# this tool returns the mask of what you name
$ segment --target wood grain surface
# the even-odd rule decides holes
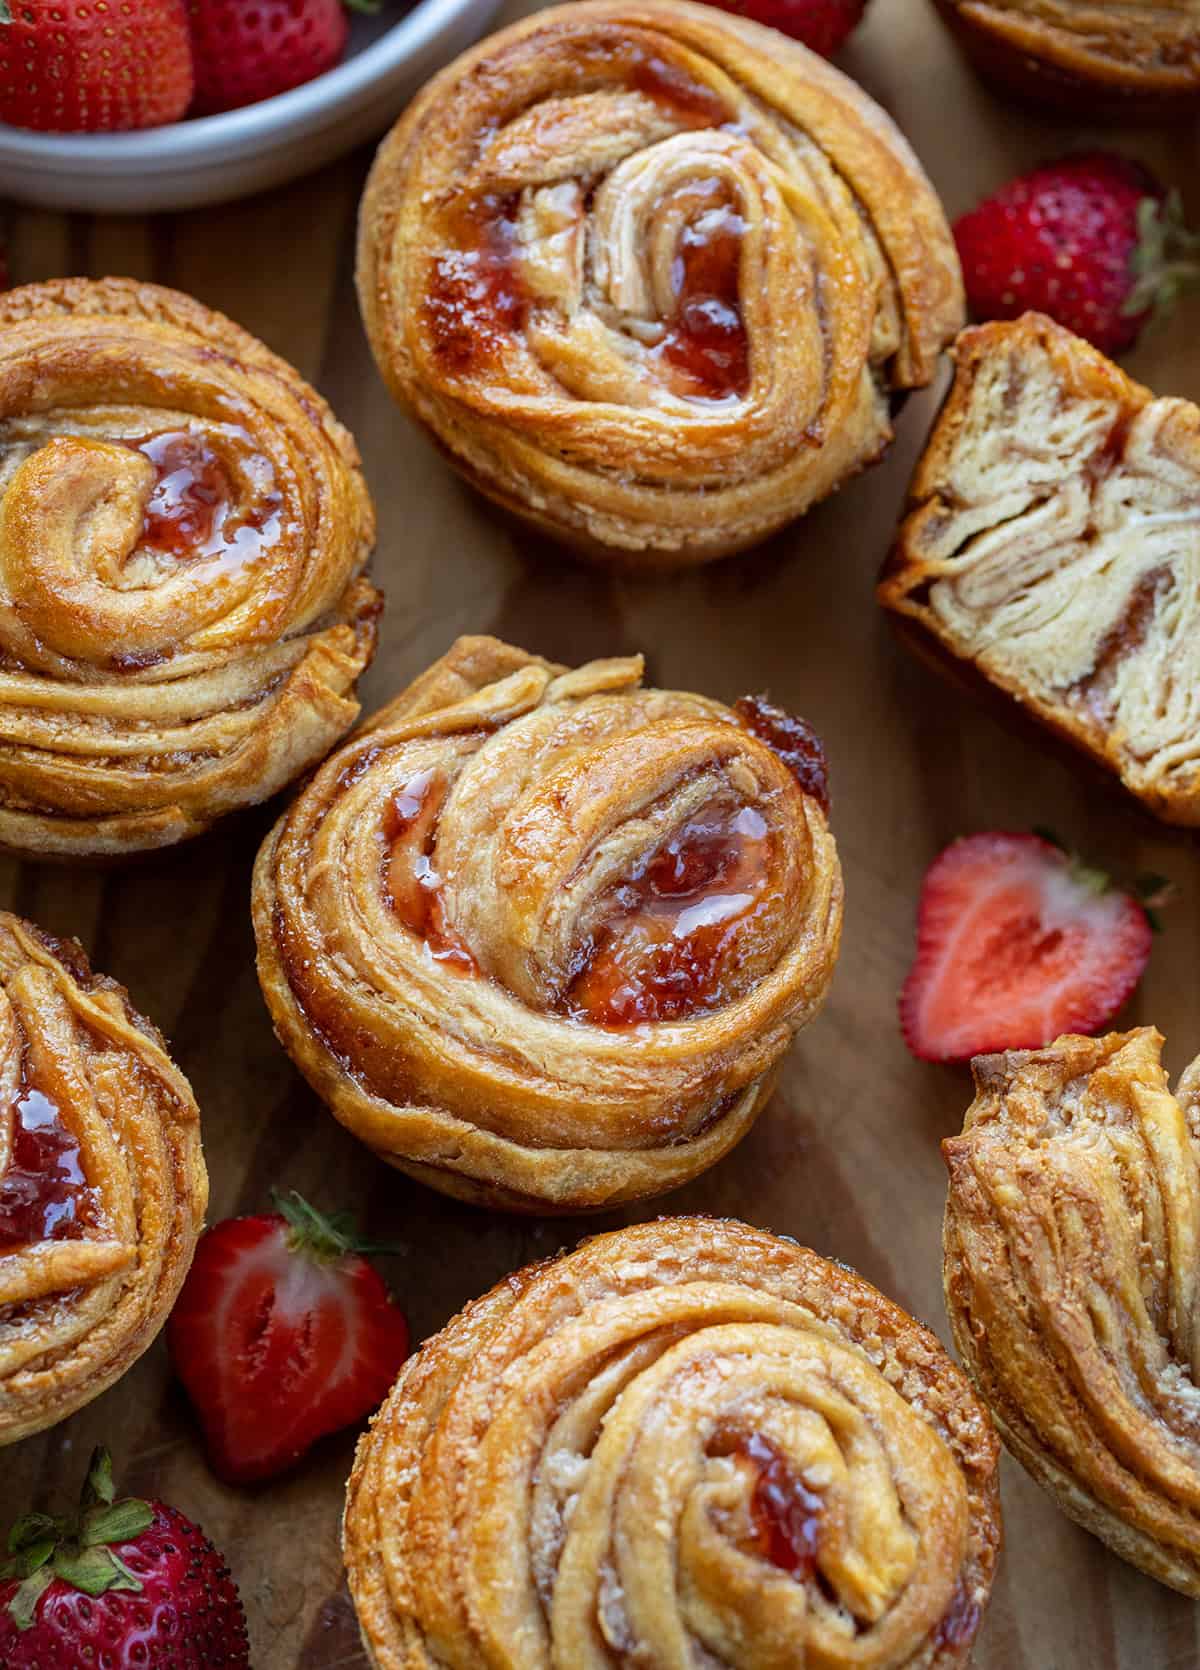
[[[358,437],[381,517],[375,575],[388,596],[380,654],[364,685],[368,709],[378,705],[464,631],[491,631],[566,662],[643,648],[655,682],[729,699],[761,688],[816,723],[828,747],[848,900],[843,953],[828,1007],[788,1057],[778,1094],[743,1147],[706,1177],[651,1209],[728,1213],[791,1235],[852,1265],[945,1336],[938,1252],[945,1179],[938,1140],[958,1128],[970,1095],[966,1073],[914,1063],[899,1040],[894,1001],[910,955],[917,884],[934,852],[962,831],[1047,824],[1117,870],[1158,869],[1181,886],[1128,1019],[1160,1026],[1176,1073],[1200,1047],[1200,872],[1191,842],[1164,831],[966,702],[894,645],[871,595],[938,394],[911,399],[887,461],[756,554],[680,578],[639,582],[573,567],[551,547],[500,524],[393,408],[367,354],[352,287],[354,219],[369,155],[362,154],[286,190],[217,211],[129,220],[10,213],[14,283],[71,273],[140,275],[190,291],[257,333],[316,382]],[[275,810],[263,808],[172,854],[106,873],[6,864],[0,869],[0,904],[81,941],[167,1032],[200,1100],[214,1219],[264,1208],[272,1185],[297,1187],[322,1206],[353,1205],[372,1233],[403,1248],[385,1267],[421,1339],[508,1270],[578,1238],[589,1225],[514,1220],[453,1205],[376,1162],[320,1107],[275,1043],[255,981],[248,904],[251,860]],[[295,1475],[268,1488],[234,1492],[211,1478],[161,1340],[119,1385],[68,1423],[5,1454],[1,1520],[27,1501],[46,1506],[72,1495],[91,1444],[107,1439],[128,1486],[169,1498],[204,1525],[231,1561],[249,1612],[255,1670],[365,1666],[340,1571],[337,1522],[355,1435],[326,1441]],[[1179,1670],[1200,1662],[1196,1607],[1127,1568],[1076,1528],[1006,1459],[1007,1554],[973,1662],[982,1670]],[[1118,142],[1158,166],[1199,207],[1196,134],[1116,135],[1035,121],[989,97],[960,66],[925,0],[873,0],[870,18],[841,61],[900,120],[954,215],[1017,168],[1082,143]],[[1200,397],[1200,300],[1130,356],[1129,369],[1160,392]]]

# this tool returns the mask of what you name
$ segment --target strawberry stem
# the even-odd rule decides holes
[[[285,1195],[273,1189],[271,1197],[274,1208],[285,1220],[289,1228],[289,1245],[292,1251],[320,1262],[332,1263],[351,1255],[381,1254],[396,1255],[402,1250],[394,1245],[367,1242],[358,1237],[352,1213],[341,1211],[328,1215],[322,1214],[293,1189]]]
[[[1134,282],[1121,312],[1127,316],[1137,316],[1152,310],[1157,318],[1165,317],[1185,291],[1200,288],[1200,234],[1187,225],[1180,192],[1174,188],[1163,201],[1153,196],[1144,197],[1138,206],[1138,244],[1131,259]]]

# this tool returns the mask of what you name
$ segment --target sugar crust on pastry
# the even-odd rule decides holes
[[[791,1242],[729,1220],[667,1218],[589,1240],[574,1252],[513,1274],[457,1316],[410,1360],[358,1449],[344,1516],[344,1556],[364,1642],[375,1670],[429,1670],[435,1665],[574,1670],[719,1664],[735,1669],[855,1664],[865,1670],[947,1670],[966,1661],[988,1597],[1000,1540],[997,1442],[986,1413],[935,1337],[851,1271]]]
[[[26,920],[0,912],[0,1446],[55,1425],[106,1390],[147,1349],[163,1324],[190,1265],[208,1199],[197,1108],[188,1081],[170,1059],[158,1030],[133,1009],[122,986],[92,971],[79,945],[51,938]]]
[[[0,846],[45,857],[119,857],[195,835],[225,812],[264,799],[323,756],[358,717],[355,682],[373,654],[381,598],[361,573],[374,542],[374,517],[352,438],[295,371],[239,327],[184,295],[130,279],[66,279],[0,295]]]
[[[1111,773],[1156,816],[1176,824],[1200,825],[1200,409],[1182,398],[1156,398],[1090,346],[1041,315],[1029,314],[1017,321],[970,328],[957,341],[955,382],[914,478],[909,508],[878,593],[919,647],[973,684],[988,684]]]
[[[587,555],[663,565],[709,560],[762,540],[879,455],[889,439],[892,393],[927,384],[963,316],[960,271],[942,209],[915,156],[885,113],[849,79],[797,43],[740,17],[685,2],[588,0],[538,13],[486,39],[431,81],[381,147],[362,203],[357,282],[373,353],[395,396],[426,425],[463,474],[487,495]]]
[[[1161,1061],[1162,1037],[1150,1027],[1096,1039],[1067,1035],[1046,1048],[976,1059],[976,1094],[961,1135],[943,1144],[951,1182],[945,1225],[945,1296],[956,1346],[1011,1451],[1065,1512],[1139,1569],[1190,1596],[1200,1595],[1200,1062],[1192,1063],[1172,1095]]]
[[[842,909],[841,871],[824,810],[823,758],[813,735],[798,723],[791,766],[731,709],[701,696],[643,688],[638,656],[564,669],[491,638],[464,638],[319,769],[264,843],[255,868],[254,912],[260,980],[280,1041],[333,1113],[383,1158],[433,1186],[478,1202],[529,1210],[580,1210],[664,1192],[711,1165],[743,1135],[769,1094],[779,1057],[824,1001],[838,950]]]

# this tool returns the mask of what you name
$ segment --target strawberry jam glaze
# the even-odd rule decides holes
[[[276,530],[280,500],[276,493],[265,494],[261,502],[235,517],[233,482],[228,467],[216,449],[202,436],[189,430],[167,431],[128,443],[150,461],[155,471],[155,481],[146,504],[139,547],[169,558],[184,559],[225,555],[238,562],[251,560]]]
[[[435,356],[450,375],[466,374],[494,362],[524,325],[533,301],[520,271],[519,193],[488,192],[453,203],[440,228],[446,245],[431,268],[421,310]],[[749,385],[748,343],[739,304],[739,277],[743,221],[729,203],[727,188],[714,178],[687,187],[688,215],[672,267],[676,304],[651,355],[686,395],[704,400],[744,395]],[[590,81],[632,89],[654,102],[678,129],[721,129],[732,116],[720,94],[634,40],[613,38],[577,43],[573,54],[579,75]]]
[[[830,801],[827,766],[824,750],[813,728],[804,720],[797,718],[760,696],[739,698],[733,710],[744,728],[772,749],[788,768],[804,792],[816,800],[828,816]]]
[[[78,1142],[64,1125],[55,1105],[38,1090],[26,1087],[13,1109],[12,1141],[8,1164],[0,1180],[0,1252],[27,1244],[78,1237],[82,1233],[88,1190]]]
[[[384,885],[392,909],[405,927],[423,938],[432,957],[466,973],[477,973],[477,964],[469,949],[445,922],[441,878],[431,862],[437,824],[447,791],[445,780],[433,770],[417,774],[393,793],[384,811],[383,832],[385,842]]]
[[[816,1573],[824,1508],[823,1497],[809,1487],[780,1450],[770,1440],[758,1433],[722,1432],[710,1448],[710,1454],[730,1457],[751,1480],[750,1517],[754,1552],[777,1567],[801,1579]]]
[[[634,868],[629,877],[612,891],[612,913],[594,932],[566,995],[565,1008],[577,1018],[611,1026],[682,1019],[719,1001],[722,971],[731,960],[740,931],[762,901],[766,889],[769,839],[766,822],[756,809],[715,808],[694,818]]]

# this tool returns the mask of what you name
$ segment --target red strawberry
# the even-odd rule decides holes
[[[47,131],[97,131],[147,128],[179,120],[190,105],[193,87],[192,58],[184,0],[70,0],[0,0],[0,120],[16,126]]]
[[[1084,866],[1048,840],[1032,834],[980,833],[958,840],[940,854],[926,873],[919,901],[916,956],[900,997],[901,1027],[910,1051],[923,1060],[949,1062],[1007,1049],[1041,1047],[1063,1033],[1096,1033],[1109,1021],[1137,985],[1149,957],[1152,931],[1146,910],[1134,897],[1114,889],[1102,873]]]
[[[1200,280],[1200,237],[1185,226],[1178,192],[1169,193],[1142,165],[1114,153],[1096,152],[1067,157],[1015,179],[958,221],[954,229],[971,309],[979,319],[1013,319],[1030,310],[1046,314],[1111,356],[1132,347],[1152,313],[1168,311],[1180,293]]]
[[[226,1220],[204,1234],[167,1328],[173,1364],[199,1414],[214,1471],[230,1482],[243,1483],[274,1476],[297,1462],[317,1439],[360,1420],[383,1400],[408,1352],[408,1327],[377,1272],[367,1263],[344,1215],[325,1219],[296,1194],[276,1199],[276,1214]]]
[[[349,29],[343,0],[220,0],[188,0],[196,73],[196,114],[210,114],[259,102],[307,82],[335,66],[343,55]],[[375,0],[353,0],[357,9],[375,9]]]
[[[105,1450],[94,1452],[77,1512],[60,1517],[34,1513],[16,1522],[8,1538],[9,1558],[0,1570],[0,1664],[7,1670],[65,1670],[87,1665],[112,1670],[248,1670],[249,1656],[245,1618],[238,1592],[221,1557],[199,1528],[174,1508],[156,1501],[115,1500],[110,1457]]]
[[[868,0],[713,0],[720,8],[772,27],[796,39],[827,58],[834,54],[860,22]]]

